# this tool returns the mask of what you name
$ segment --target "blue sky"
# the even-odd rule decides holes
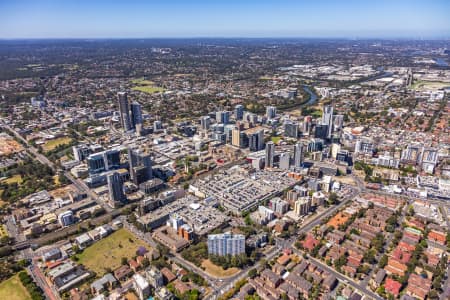
[[[345,37],[349,38],[375,37],[450,38],[450,0],[440,0],[302,0],[225,0],[125,0],[121,1],[109,0],[0,0],[0,38],[124,38],[179,37]]]

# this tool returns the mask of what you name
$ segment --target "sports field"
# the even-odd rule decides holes
[[[411,87],[412,89],[421,91],[426,90],[439,90],[445,88],[450,87],[450,83],[448,82],[435,81],[431,81],[417,80],[416,82],[415,80]]]
[[[81,253],[77,255],[78,259],[78,263],[82,264],[90,270],[95,272],[98,276],[102,276],[105,272],[105,268],[108,267],[114,270],[120,266],[122,257],[129,259],[133,258],[136,254],[136,250],[141,246],[144,246],[148,251],[151,247],[144,242],[136,238],[132,233],[125,229],[120,229],[109,236],[95,243],[91,246],[87,248]]]
[[[141,78],[142,79],[135,79],[131,81],[132,83],[136,85],[136,86],[131,89],[134,90],[140,91],[145,93],[150,94],[161,92],[164,92],[165,90],[164,88],[155,86],[155,83],[151,81],[147,80],[145,80]]]
[[[0,299],[17,300],[26,300],[31,299],[31,297],[25,288],[22,284],[18,276],[19,275],[14,275],[14,276],[0,283]]]

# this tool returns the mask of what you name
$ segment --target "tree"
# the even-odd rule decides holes
[[[387,265],[388,261],[388,257],[385,253],[381,258],[378,264],[378,265],[380,268],[384,268]]]
[[[338,199],[338,197],[336,193],[335,192],[331,192],[328,198],[328,203],[331,205],[333,205],[337,203]]]
[[[253,268],[249,270],[248,273],[248,277],[252,278],[256,277],[257,273],[257,270]]]

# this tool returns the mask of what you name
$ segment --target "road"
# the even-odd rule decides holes
[[[308,256],[309,261],[321,268],[334,275],[338,279],[342,282],[344,282],[348,285],[352,286],[355,289],[361,292],[365,295],[374,299],[380,300],[384,300],[381,297],[366,288],[366,287],[359,283],[357,283],[352,279],[338,272],[332,268],[325,264],[321,262],[321,261],[310,256]],[[294,247],[293,246],[293,251],[298,255],[302,256],[304,254],[298,250]]]
[[[54,300],[61,300],[61,299],[58,292],[53,290],[48,284],[45,278],[45,276],[42,272],[39,267],[35,267],[35,262],[32,263],[27,269],[28,273],[32,276],[33,280],[37,283],[38,287],[39,285],[44,292],[44,293],[47,299]]]

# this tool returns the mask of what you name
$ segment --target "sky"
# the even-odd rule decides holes
[[[0,0],[0,39],[29,38],[139,38],[204,37],[280,37],[335,38],[450,38],[450,0],[260,0],[93,0]]]

